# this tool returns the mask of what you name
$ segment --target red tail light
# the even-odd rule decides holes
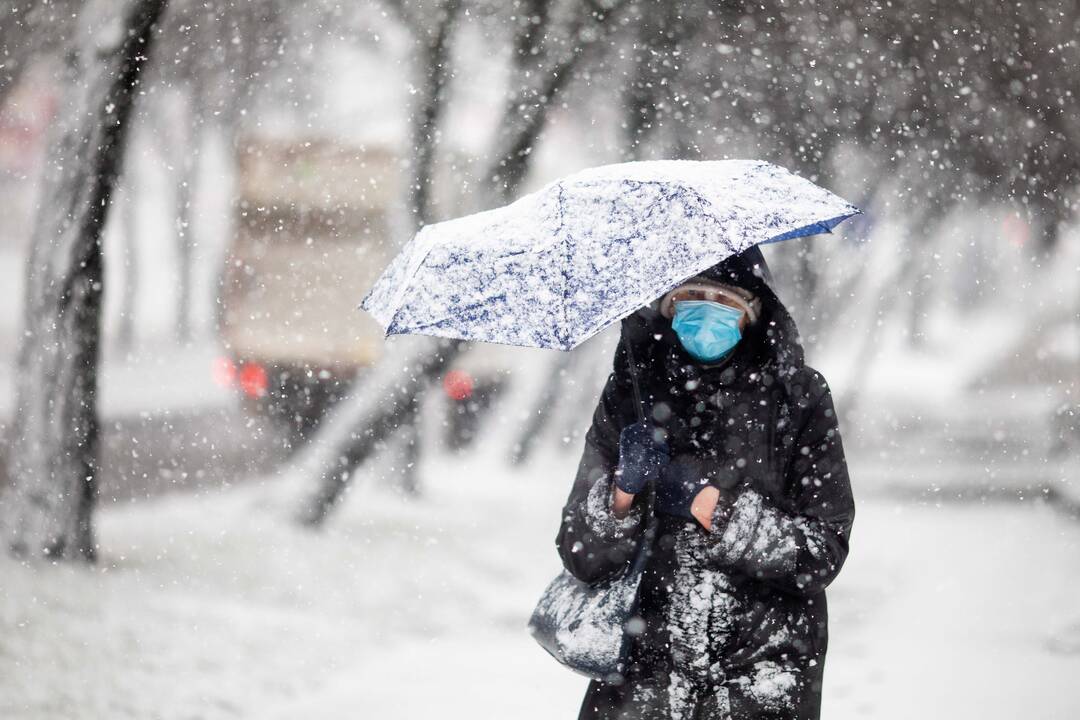
[[[242,391],[248,396],[254,398],[266,396],[268,388],[268,376],[266,370],[259,363],[249,362],[243,365],[239,370],[238,379],[239,385]]]
[[[236,364],[229,357],[217,357],[214,362],[211,373],[213,381],[218,385],[222,387],[231,387],[236,384],[237,374]]]
[[[460,401],[470,398],[473,392],[473,378],[467,373],[460,370],[451,370],[444,375],[443,384],[444,391],[449,398],[456,401]]]

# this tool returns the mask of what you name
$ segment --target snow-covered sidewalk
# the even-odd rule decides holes
[[[523,625],[539,592],[559,567],[553,541],[573,467],[564,459],[513,472],[485,457],[431,456],[422,467],[426,497],[410,503],[368,481],[359,481],[323,533],[296,528],[288,518],[298,488],[288,479],[248,484],[231,490],[108,508],[99,515],[104,557],[98,568],[26,568],[0,559],[0,718],[85,718],[546,718],[574,717],[586,682],[560,668],[528,636]],[[1077,718],[1080,698],[1072,684],[1080,668],[1080,526],[1039,505],[991,504],[928,506],[857,494],[859,507],[850,561],[830,593],[833,639],[826,674],[824,718]]]

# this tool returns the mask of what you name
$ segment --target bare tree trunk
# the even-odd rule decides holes
[[[448,363],[461,352],[462,343],[453,343],[439,349],[429,343],[419,357],[410,343],[404,351],[407,357],[401,358],[399,347],[391,347],[382,365],[390,363],[395,369],[407,364],[409,375],[392,387],[386,385],[385,373],[375,372],[355,382],[350,392],[358,401],[343,403],[344,407],[334,413],[334,423],[346,422],[368,428],[363,436],[339,437],[334,446],[345,466],[344,470],[336,468],[334,462],[315,463],[319,486],[300,511],[301,522],[313,526],[320,525],[347,487],[352,471],[372,455],[379,444],[396,432],[402,435],[403,444],[414,462],[404,462],[402,484],[414,495],[419,492],[415,474],[418,434],[416,428],[421,395]],[[416,229],[430,223],[435,216],[432,188],[440,122],[446,102],[446,90],[452,75],[450,61],[453,29],[462,6],[462,0],[442,0],[433,27],[426,18],[414,16],[401,2],[391,1],[389,5],[416,37],[421,93],[413,114],[413,151],[409,189],[409,209]],[[385,404],[381,400],[395,389],[406,389],[406,399]]]
[[[139,79],[153,41],[153,27],[166,5],[166,0],[132,0],[118,13],[115,0],[91,0],[79,16],[83,30],[68,56],[65,110],[59,114],[27,269],[25,324],[18,361],[17,398],[9,460],[9,488],[4,501],[4,530],[9,548],[20,556],[92,560],[96,554],[91,521],[98,469],[97,368],[104,277],[101,237],[123,156],[124,142]]]
[[[414,126],[412,131],[414,150],[410,183],[410,209],[417,228],[429,223],[434,217],[432,193],[432,180],[439,134],[439,122],[445,106],[445,92],[451,76],[450,68],[451,34],[462,4],[461,0],[445,0],[441,6],[437,23],[434,29],[427,31],[416,29],[419,36],[417,41],[422,77],[420,98],[413,114]]]
[[[122,224],[124,281],[122,288],[120,307],[120,317],[117,330],[116,345],[121,352],[128,353],[133,349],[135,341],[136,312],[139,281],[138,221],[137,204],[134,184],[128,183],[123,190],[120,203]]]
[[[590,42],[576,42],[563,58],[552,63],[539,91],[523,86],[520,94],[514,96],[508,105],[502,126],[517,131],[506,143],[499,161],[489,169],[489,183],[504,201],[512,199],[526,176],[532,148],[546,122],[552,101],[568,82],[590,43],[595,43],[603,37],[599,30],[592,30]],[[558,398],[564,395],[564,386],[570,369],[576,360],[575,350],[551,358],[547,380],[535,398],[529,419],[511,450],[511,462],[517,466],[527,462],[539,437],[543,434],[553,414]],[[632,159],[636,159],[644,141],[653,128],[656,114],[654,93],[633,92],[629,99],[627,142]],[[537,54],[544,30],[534,25],[525,29],[516,44],[519,73],[524,80],[532,70],[522,60]],[[637,60],[635,67],[639,80],[648,72],[653,72],[651,61],[659,52],[651,45]],[[608,13],[592,14],[591,18],[581,17],[581,23],[606,23],[606,29],[614,27],[610,14],[615,12],[625,4],[613,7]],[[649,38],[663,34],[643,17],[639,21],[640,37]],[[534,106],[515,126],[514,121],[526,99],[530,99]],[[655,87],[651,81],[642,80],[633,87],[642,91]],[[657,6],[666,16],[672,13],[671,8]],[[544,19],[549,16],[545,13],[538,16]],[[641,11],[647,14],[650,8]]]
[[[594,2],[584,2],[582,6],[582,15],[573,31],[568,50],[538,68],[530,68],[521,63],[521,54],[517,56],[519,90],[508,99],[500,126],[502,134],[496,145],[495,161],[486,173],[487,185],[495,197],[505,202],[513,198],[527,174],[533,149],[545,125],[553,102],[566,87],[586,52],[603,40],[615,25],[613,16],[629,4],[623,1],[607,9],[601,8]],[[533,43],[544,39],[544,32],[529,31]],[[538,85],[528,81],[531,76],[540,77]]]
[[[179,343],[188,343],[192,338],[192,294],[195,242],[192,233],[192,213],[191,206],[194,194],[194,184],[198,175],[200,144],[200,134],[197,129],[186,133],[182,148],[181,171],[176,193],[176,219],[179,291],[176,310],[176,337]],[[188,114],[188,121],[192,122],[192,115]]]
[[[932,278],[930,274],[936,261],[935,245],[939,239],[937,234],[943,232],[939,225],[948,212],[948,208],[939,203],[932,203],[928,209],[924,211],[925,220],[911,236],[909,254],[912,265],[910,272],[910,282],[905,288],[910,294],[907,323],[908,337],[908,345],[915,349],[922,349],[927,345],[926,326],[932,298]]]
[[[675,85],[678,73],[678,43],[686,33],[678,25],[683,8],[677,3],[648,3],[636,5],[635,41],[632,47],[633,77],[624,90],[626,156],[633,160],[644,159],[649,141],[666,118],[667,125],[675,125],[674,112],[676,106]],[[686,128],[682,128],[671,141],[677,157],[682,158],[694,153],[689,144],[683,137]]]
[[[862,334],[857,345],[852,350],[852,363],[853,371],[845,393],[837,399],[836,405],[841,409],[843,419],[850,421],[855,415],[856,409],[862,398],[874,359],[880,350],[880,334],[884,323],[879,321],[896,303],[901,296],[916,286],[922,266],[922,254],[908,251],[900,267],[877,288],[878,296],[875,301],[867,298],[867,307],[874,308],[869,317],[877,321],[869,323],[867,331]],[[910,214],[905,231],[910,234],[929,236],[940,231],[939,224],[943,216],[941,207],[937,205]]]
[[[314,475],[317,480],[315,492],[304,501],[299,512],[300,522],[312,526],[320,526],[349,485],[353,470],[371,456],[377,444],[385,440],[405,422],[414,422],[420,395],[460,352],[464,343],[419,337],[401,337],[388,342],[387,357],[355,383],[348,399],[336,406],[318,437],[311,442],[295,463],[304,475]]]
[[[564,386],[568,374],[576,360],[579,349],[559,354],[553,358],[549,366],[546,379],[536,396],[528,420],[512,446],[510,460],[513,465],[522,465],[527,463],[556,410],[560,399],[565,396]]]

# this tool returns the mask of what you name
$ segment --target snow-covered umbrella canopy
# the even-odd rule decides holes
[[[553,183],[504,207],[424,227],[391,263],[361,305],[385,327],[387,334],[414,334],[568,350],[692,276],[753,245],[825,232],[859,211],[845,200],[775,165],[762,161],[731,160],[723,161],[658,161],[625,163],[584,170]]]

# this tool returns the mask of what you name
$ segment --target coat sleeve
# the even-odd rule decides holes
[[[613,376],[608,381],[595,412],[592,424],[585,438],[585,445],[573,486],[563,510],[561,525],[556,541],[559,554],[566,569],[580,580],[591,583],[611,577],[624,568],[634,555],[644,530],[642,493],[638,495],[627,517],[621,520],[616,518],[611,511],[613,492],[613,473],[618,461],[618,439],[621,428],[618,422],[618,395]]]
[[[807,393],[807,412],[792,449],[795,458],[787,465],[786,485],[793,496],[792,511],[776,507],[763,494],[746,487],[718,505],[709,535],[712,540],[710,554],[716,562],[794,594],[808,596],[821,592],[837,575],[848,553],[848,540],[854,516],[854,507],[846,462],[830,391],[823,378],[814,372]]]

